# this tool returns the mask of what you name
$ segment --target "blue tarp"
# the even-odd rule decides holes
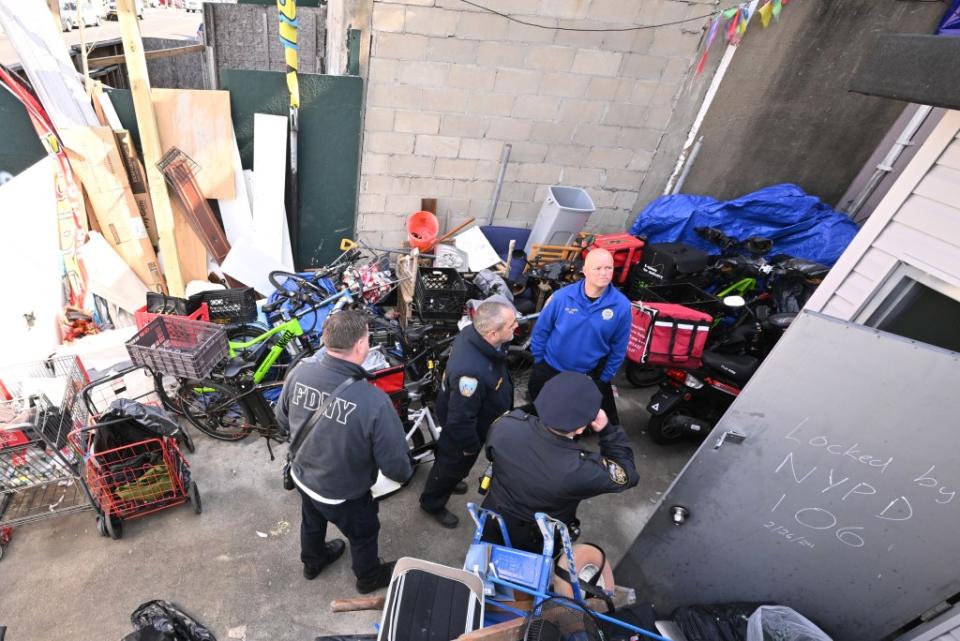
[[[960,0],[953,0],[950,7],[945,14],[938,29],[937,35],[960,36]]]
[[[730,237],[743,240],[752,236],[761,236],[775,241],[770,255],[784,254],[817,262],[827,266],[833,265],[858,231],[858,227],[845,215],[837,212],[795,185],[780,183],[730,201],[719,201],[711,197],[694,195],[675,195],[661,197],[649,204],[637,217],[629,232],[634,235],[646,235],[648,243],[683,242],[715,255],[721,252],[718,247],[702,239],[694,230],[698,227],[713,227],[721,230]]]

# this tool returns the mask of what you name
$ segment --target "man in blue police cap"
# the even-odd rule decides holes
[[[486,456],[492,463],[492,483],[482,506],[504,516],[513,547],[534,552],[542,552],[543,540],[533,517],[538,512],[543,512],[567,524],[573,534],[580,528],[575,514],[581,501],[604,493],[620,493],[638,484],[638,473],[627,435],[619,425],[611,424],[601,406],[602,394],[590,377],[582,373],[562,372],[546,382],[534,403],[538,416],[529,415],[519,410],[511,411],[493,423],[487,438]],[[589,429],[599,435],[599,452],[588,450],[575,437]],[[499,543],[499,532],[488,526],[483,539]]]

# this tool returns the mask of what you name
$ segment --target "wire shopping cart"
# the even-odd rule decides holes
[[[202,513],[201,501],[196,482],[192,480],[189,465],[177,444],[183,434],[175,420],[165,415],[160,398],[154,390],[152,374],[147,368],[133,367],[115,373],[91,383],[83,389],[75,403],[74,416],[83,419],[81,425],[69,434],[70,440],[82,458],[82,476],[98,512],[97,521],[99,534],[120,539],[124,521],[188,502],[196,514]]]
[[[13,365],[0,365],[0,530],[68,513],[91,509],[91,504],[80,479],[77,455],[68,442],[68,434],[75,426],[72,409],[83,387],[89,383],[88,375],[78,357],[71,356]]]

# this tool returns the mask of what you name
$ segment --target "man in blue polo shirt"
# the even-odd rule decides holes
[[[589,374],[603,395],[602,408],[612,424],[620,424],[616,407],[611,381],[625,358],[631,325],[631,304],[623,294],[610,285],[614,272],[613,256],[605,249],[595,249],[586,256],[583,271],[584,279],[561,289],[553,294],[538,319],[532,336],[531,349],[535,363],[528,386],[532,400],[536,399],[545,382],[563,370]]]

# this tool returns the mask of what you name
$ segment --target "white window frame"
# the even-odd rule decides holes
[[[909,292],[908,281],[913,281],[926,286],[960,303],[960,287],[952,285],[912,265],[900,261],[891,271],[884,281],[872,294],[852,320],[858,324],[867,325],[867,321],[878,311],[885,307],[890,311],[896,308],[897,303]],[[900,296],[892,300],[886,300],[900,288]]]

